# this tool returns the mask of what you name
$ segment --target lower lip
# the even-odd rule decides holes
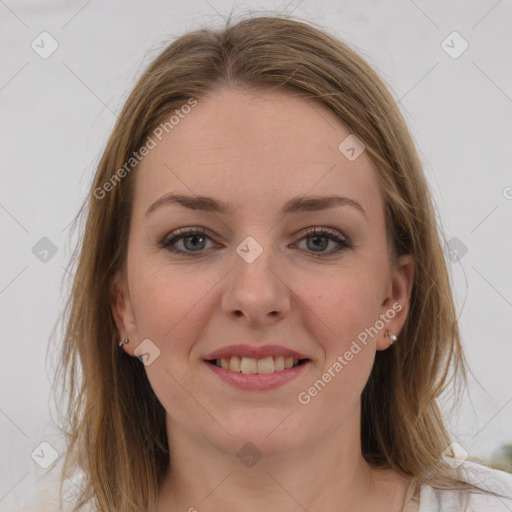
[[[222,368],[214,364],[209,363],[205,361],[205,364],[221,379],[237,388],[245,390],[267,390],[274,389],[296,378],[304,372],[310,365],[312,361],[308,361],[294,367],[266,374],[246,374]]]

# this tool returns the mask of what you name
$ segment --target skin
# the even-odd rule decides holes
[[[297,402],[298,393],[308,390],[365,329],[371,326],[397,302],[403,308],[384,326],[397,336],[406,321],[415,266],[412,256],[403,254],[391,279],[385,235],[384,204],[374,175],[375,169],[366,152],[351,162],[337,148],[350,132],[331,111],[314,102],[283,92],[250,93],[224,87],[209,94],[145,157],[137,171],[126,267],[112,282],[112,309],[121,337],[131,341],[122,347],[130,356],[141,341],[148,338],[160,349],[160,355],[145,368],[149,381],[167,413],[167,430],[171,456],[170,467],[159,494],[159,510],[235,511],[264,511],[400,511],[409,479],[392,470],[373,470],[362,457],[360,446],[360,396],[370,374],[376,350],[387,350],[391,343],[383,328],[306,406]],[[202,359],[216,349],[237,343],[282,345],[307,355],[313,363],[300,377],[272,391],[243,391],[221,381]],[[146,209],[157,200],[170,192],[211,196],[232,204],[232,212],[224,214],[190,210],[176,204],[163,206],[145,217]],[[363,206],[367,217],[351,206],[337,206],[326,210],[279,215],[280,207],[293,196],[322,196],[335,194],[355,199]],[[335,241],[319,240],[329,245],[315,251],[314,240],[298,232],[312,226],[333,228],[349,238],[356,247],[316,259],[312,254],[328,253],[340,246]],[[174,246],[193,255],[179,257],[157,243],[177,228],[201,225],[210,232],[204,243],[181,239]],[[263,253],[249,265],[235,249],[249,235],[263,248]],[[250,440],[263,456],[253,467],[244,466],[235,453]]]

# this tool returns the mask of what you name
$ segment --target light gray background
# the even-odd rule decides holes
[[[63,442],[49,423],[51,365],[45,359],[49,336],[63,305],[62,279],[75,239],[70,239],[69,225],[82,201],[115,118],[140,72],[169,40],[202,24],[220,24],[233,8],[231,2],[218,0],[126,1],[85,0],[64,2],[0,0],[0,92],[2,157],[0,199],[1,246],[0,295],[2,369],[0,375],[0,510],[19,503],[45,471],[30,456],[45,441],[61,453]],[[269,12],[283,10],[325,25],[359,51],[386,80],[406,117],[424,163],[447,238],[457,237],[467,248],[467,253],[456,263],[447,260],[452,273],[463,341],[474,374],[462,408],[451,421],[453,437],[470,455],[490,459],[502,443],[512,443],[512,274],[509,267],[512,260],[512,158],[511,154],[512,82],[512,6],[510,1],[397,1],[245,2],[233,5],[235,17],[251,10]],[[60,46],[48,59],[41,58],[30,46],[44,30],[50,33]],[[468,42],[469,48],[455,60],[440,45],[455,30]],[[42,237],[48,237],[58,249],[56,255],[42,263],[31,250]]]

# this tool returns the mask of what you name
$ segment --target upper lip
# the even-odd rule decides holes
[[[295,359],[308,359],[306,356],[298,352],[279,345],[273,345],[253,346],[245,344],[237,344],[224,347],[211,353],[205,357],[205,360],[210,360],[228,358],[233,356],[246,357],[258,359],[262,359],[271,356],[275,357],[279,356],[288,357],[292,357]]]

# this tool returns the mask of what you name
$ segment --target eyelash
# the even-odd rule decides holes
[[[317,236],[321,236],[337,242],[341,246],[331,252],[318,253],[310,252],[310,256],[317,258],[323,258],[327,256],[341,252],[347,249],[352,249],[354,246],[347,237],[342,237],[338,236],[338,232],[329,228],[318,227],[306,228],[298,234],[302,236],[298,240],[298,242],[309,237]],[[201,251],[196,253],[184,251],[172,247],[178,240],[199,234],[204,235],[208,238],[213,241],[205,229],[198,227],[193,228],[182,228],[168,235],[158,243],[159,247],[164,248],[170,252],[188,257],[193,257],[197,254],[199,255]]]

